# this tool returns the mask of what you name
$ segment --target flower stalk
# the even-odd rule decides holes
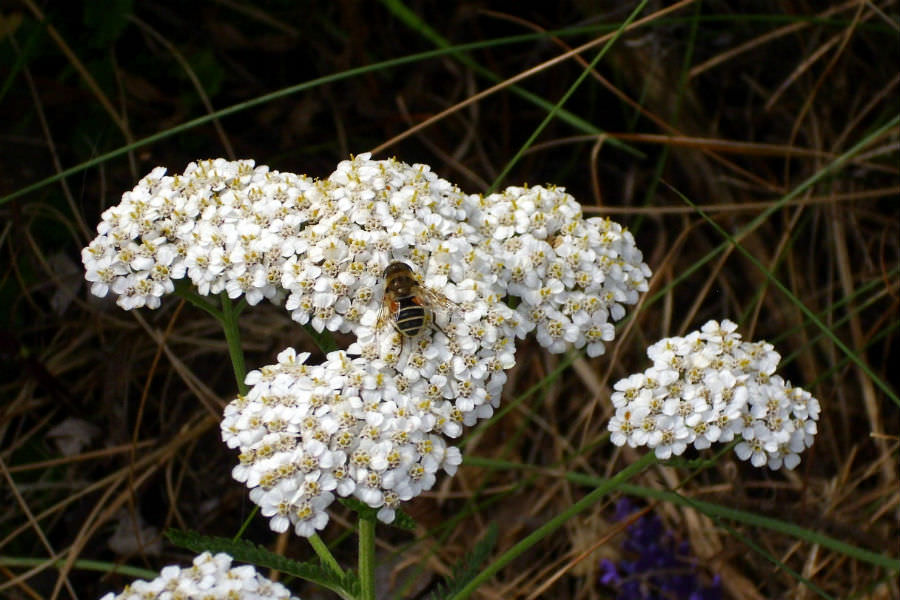
[[[245,360],[241,344],[240,332],[238,322],[238,317],[241,311],[240,306],[236,307],[229,297],[223,292],[220,296],[222,305],[221,322],[225,336],[236,380],[238,390],[240,394],[246,394],[248,390],[245,380],[246,376]]]
[[[358,554],[359,576],[361,587],[360,600],[375,600],[375,532],[376,520],[367,516],[361,516],[358,520]]]

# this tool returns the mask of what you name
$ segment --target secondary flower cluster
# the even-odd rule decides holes
[[[652,513],[641,517],[627,528],[622,548],[626,556],[617,563],[603,558],[601,582],[617,591],[616,600],[721,600],[721,579],[717,574],[709,585],[704,585],[698,573],[697,567],[690,554],[690,548],[687,542],[678,543],[665,528],[657,515]],[[629,500],[623,499],[616,505],[616,521],[622,521],[637,509]]]
[[[655,364],[642,373],[632,375],[616,383],[612,399],[616,411],[608,426],[613,444],[654,448],[657,456],[663,459],[682,454],[690,443],[697,449],[709,448],[713,442],[729,442],[739,435],[742,441],[735,446],[736,455],[758,467],[768,464],[769,469],[795,468],[800,461],[799,453],[813,444],[820,408],[818,401],[803,389],[793,387],[774,372],[781,358],[770,343],[762,342],[742,342],[735,323],[725,320],[720,323],[710,320],[700,330],[683,337],[666,338],[652,345],[646,352]]]
[[[129,585],[119,594],[111,592],[103,596],[100,600],[165,600],[177,598],[187,600],[277,600],[286,599],[297,600],[286,587],[279,583],[271,581],[256,572],[255,568],[249,564],[231,568],[232,557],[224,553],[213,554],[204,552],[193,559],[193,567],[182,568],[174,564],[163,568],[159,577],[151,581],[138,580]]]
[[[523,320],[536,324],[538,342],[552,352],[561,352],[571,345],[577,348],[587,347],[588,356],[598,356],[605,351],[604,343],[613,340],[615,331],[610,319],[617,321],[625,315],[624,305],[636,304],[640,293],[648,289],[649,267],[645,264],[630,232],[608,219],[597,218],[583,219],[580,205],[561,188],[529,187],[513,187],[480,199],[477,222],[484,239],[482,246],[491,257],[492,281],[503,290],[503,294],[519,299],[517,310]]]
[[[254,167],[253,160],[230,161],[216,159],[190,163],[182,175],[166,176],[164,167],[157,167],[140,181],[134,189],[124,194],[120,203],[106,210],[98,227],[98,236],[81,253],[92,293],[103,298],[111,290],[121,307],[127,310],[140,307],[159,308],[161,296],[174,291],[174,281],[187,276],[201,295],[227,293],[232,299],[244,295],[248,303],[256,304],[264,297],[275,299],[279,296],[282,266],[290,249],[285,243],[299,231],[307,217],[308,205],[304,191],[313,186],[306,176],[271,171],[265,166]]]
[[[431,488],[439,468],[452,475],[462,460],[458,448],[448,446],[440,434],[455,437],[460,434],[467,415],[443,397],[440,387],[424,380],[410,381],[400,374],[390,379],[364,359],[351,359],[342,351],[331,353],[323,365],[307,365],[308,352],[297,356],[290,348],[279,355],[277,363],[249,373],[247,383],[253,386],[248,394],[229,403],[221,426],[224,442],[240,449],[240,464],[232,470],[234,478],[251,488],[250,499],[257,503],[275,531],[285,531],[290,524],[298,535],[310,536],[328,522],[327,508],[335,496],[354,496],[373,508],[379,508],[378,518],[391,523],[397,505]],[[495,405],[502,382],[493,383]]]

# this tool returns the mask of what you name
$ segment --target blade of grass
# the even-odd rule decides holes
[[[700,12],[702,4],[696,3],[690,29],[685,55],[682,60],[682,66],[675,96],[675,104],[673,109],[671,126],[675,128],[680,127],[680,120],[685,94],[687,90],[688,72],[693,59],[696,43]],[[644,195],[643,205],[649,206],[652,199],[656,197],[656,192],[668,162],[671,146],[665,143],[662,148],[650,182]],[[639,215],[632,227],[636,232],[643,223],[644,215]]]
[[[561,110],[561,108],[569,98],[592,71],[598,62],[619,39],[629,25],[633,22],[643,9],[646,4],[646,0],[644,0],[635,8],[610,39],[604,45],[591,62],[581,73],[556,104],[552,106],[545,118],[535,129],[529,137],[522,145],[514,156],[510,159],[489,188],[486,193],[493,193],[519,160],[549,123],[554,119]]]
[[[686,497],[672,491],[655,489],[622,482],[615,486],[616,490],[628,495],[643,498],[647,498],[682,506],[692,507],[707,515],[786,534],[812,544],[816,544],[860,561],[891,570],[900,570],[900,559],[894,558],[855,546],[826,535],[789,522],[709,502]],[[489,469],[530,472],[539,471],[550,471],[557,473],[557,468],[537,467],[513,461],[506,461],[467,455],[463,464]],[[564,478],[575,484],[600,489],[618,476],[608,479],[579,473],[566,473]]]
[[[618,489],[623,483],[657,462],[654,453],[648,452],[642,458],[621,470],[614,477],[603,481],[592,491],[558,515],[547,522],[506,551],[495,561],[482,571],[458,593],[452,596],[450,600],[460,600],[468,597],[483,583],[489,579],[517,557],[561,527],[569,520],[581,512],[592,506],[609,493]]]
[[[143,578],[147,580],[151,580],[157,577],[160,573],[148,569],[110,562],[84,559],[79,559],[73,562],[72,570],[80,570],[101,572],[107,575],[123,575],[136,578]],[[28,567],[41,566],[47,563],[47,558],[25,558],[6,556],[0,556],[0,567]],[[59,568],[63,567],[66,559],[58,559],[52,562],[52,566]]]
[[[669,502],[677,505],[693,507],[709,516],[721,518],[761,528],[779,532],[805,541],[811,544],[816,544],[860,561],[895,571],[900,570],[900,560],[848,544],[842,541],[783,520],[767,517],[717,504],[684,497],[674,492],[652,489],[626,483],[619,486],[619,490],[626,494]],[[597,478],[576,475],[569,478],[584,485],[597,485]]]
[[[418,15],[413,12],[400,0],[381,0],[387,9],[413,31],[421,35],[441,49],[453,49],[452,56],[481,76],[493,83],[503,83],[504,79],[484,67],[466,54],[462,47],[454,46]],[[578,130],[591,135],[600,135],[604,132],[585,120],[568,111],[559,109],[543,98],[513,84],[509,89],[521,97],[533,103],[548,112],[553,112],[563,121],[573,126]],[[623,150],[634,156],[643,158],[644,154],[638,150],[617,140],[610,140],[610,144]],[[384,144],[387,145],[400,140],[399,136]],[[609,28],[614,29],[615,25]]]
[[[749,251],[738,240],[738,236],[732,236],[713,219],[672,186],[666,184],[669,188],[690,205],[695,207],[700,215],[709,223],[728,241],[724,243],[732,245],[763,273],[772,284],[778,289],[813,323],[851,360],[900,408],[900,397],[892,390],[890,386],[875,373],[856,352],[852,351],[833,331],[786,286]]]

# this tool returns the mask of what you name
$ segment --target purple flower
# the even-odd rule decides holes
[[[621,600],[721,600],[721,579],[717,574],[709,585],[704,585],[698,575],[696,565],[691,557],[689,544],[685,541],[679,543],[664,527],[658,516],[651,513],[641,517],[626,528],[626,538],[622,545],[624,557],[617,564],[605,558],[601,563],[600,582],[616,591],[616,599]],[[635,512],[638,508],[626,498],[616,503],[615,520],[621,521]]]

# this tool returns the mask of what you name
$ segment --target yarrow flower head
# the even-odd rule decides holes
[[[397,371],[413,383],[423,380],[438,388],[444,398],[457,397],[460,410],[467,414],[485,404],[483,396],[513,363],[515,337],[527,333],[529,326],[505,303],[487,278],[491,257],[477,246],[480,237],[468,220],[473,209],[472,198],[447,181],[439,178],[425,165],[410,165],[394,160],[375,161],[365,154],[340,163],[336,171],[307,194],[314,210],[304,227],[293,240],[293,254],[285,263],[281,284],[288,293],[286,307],[297,322],[310,324],[314,329],[352,332],[358,339],[347,352],[367,359],[392,377]],[[427,307],[430,326],[422,327],[422,334],[410,339],[392,328],[393,314],[386,308],[385,269],[396,262],[404,265],[415,282],[412,302]],[[444,301],[440,307],[428,299],[439,296]],[[491,413],[482,407],[484,417]]]
[[[646,288],[650,272],[628,231],[605,218],[583,219],[580,206],[562,187],[512,187],[486,197],[466,194],[422,164],[409,165],[393,159],[377,161],[365,153],[340,163],[336,171],[324,180],[275,171],[250,161],[205,160],[189,164],[183,174],[171,176],[160,166],[145,177],[114,206],[103,213],[97,236],[81,254],[93,294],[103,297],[112,291],[123,308],[158,307],[162,296],[173,291],[175,281],[187,276],[201,296],[226,291],[231,298],[245,297],[251,306],[266,298],[279,303],[284,297],[294,319],[320,330],[351,332],[369,341],[381,307],[383,269],[400,260],[413,268],[424,287],[439,290],[460,309],[434,318],[459,325],[464,333],[491,339],[522,338],[537,326],[539,342],[556,353],[572,345],[596,357],[614,336],[613,324]],[[500,301],[509,295],[521,301],[514,312]],[[390,344],[376,344],[381,357],[391,359]]]
[[[283,295],[279,283],[288,243],[307,220],[309,207],[305,191],[313,187],[310,178],[270,170],[249,160],[231,161],[216,159],[190,163],[182,175],[166,176],[166,169],[159,167],[143,178],[134,189],[124,194],[119,204],[106,210],[98,227],[98,236],[81,253],[92,293],[101,297],[112,291],[121,307],[127,310],[144,306],[158,309],[162,295],[174,292],[174,282],[187,276],[201,295],[216,294],[226,290],[232,299],[243,295],[251,305],[265,298],[277,300]]]
[[[524,322],[536,325],[538,342],[552,352],[564,352],[568,347],[585,348],[589,356],[597,356],[605,352],[605,343],[613,339],[615,331],[611,321],[621,320],[625,313],[625,306],[636,304],[640,292],[648,290],[649,267],[645,264],[630,232],[608,219],[597,218],[583,219],[580,205],[562,187],[509,187],[505,191],[480,198],[474,219],[483,237],[480,247],[491,257],[491,283],[502,289],[502,294],[519,299],[517,311]]]
[[[398,504],[432,487],[438,469],[453,472],[460,461],[459,452],[444,441],[495,412],[508,369],[514,365],[515,341],[536,329],[538,342],[553,352],[586,346],[589,356],[600,355],[615,334],[613,324],[647,287],[649,271],[627,230],[606,219],[583,219],[579,204],[561,188],[512,188],[486,197],[465,193],[421,164],[410,165],[393,159],[377,161],[366,153],[344,161],[324,180],[274,171],[250,161],[207,160],[190,164],[182,175],[169,176],[157,167],[102,216],[97,237],[81,254],[94,295],[115,294],[122,308],[157,307],[178,279],[187,277],[200,295],[222,293],[256,304],[264,298],[284,304],[294,320],[316,330],[350,333],[357,339],[345,351],[332,353],[322,365],[306,365],[307,357],[286,349],[278,363],[248,374],[249,394],[230,403],[221,427],[224,441],[242,452],[234,477],[247,485],[274,529],[309,536],[328,522],[326,507],[338,496],[355,496],[390,521]],[[403,284],[387,289],[386,272],[402,272]]]
[[[249,486],[251,500],[259,505],[274,531],[285,531],[290,525],[298,535],[310,536],[328,523],[327,508],[336,496],[353,496],[375,509],[381,521],[392,522],[397,505],[433,487],[438,469],[452,475],[462,460],[458,448],[448,447],[443,436],[458,437],[468,416],[444,397],[439,389],[425,381],[410,382],[399,373],[391,380],[365,359],[352,359],[342,351],[331,353],[322,365],[306,365],[307,353],[298,355],[290,348],[279,355],[278,363],[250,373],[246,379],[252,390],[228,405],[220,428],[227,446],[240,449],[240,463],[233,471],[233,477]]]
[[[231,567],[232,557],[224,553],[212,554],[207,551],[194,558],[192,567],[184,568],[174,565],[163,567],[159,577],[151,581],[139,580],[130,584],[121,592],[117,594],[111,592],[103,596],[100,600],[162,600],[178,598],[186,600],[298,600],[284,585],[269,580],[256,572],[255,567],[248,565]]]
[[[701,329],[683,337],[666,338],[652,345],[647,352],[654,364],[644,372],[616,382],[611,399],[616,411],[608,425],[613,444],[651,447],[660,459],[682,454],[689,444],[702,450],[717,442],[728,442],[739,436],[742,440],[734,447],[738,457],[758,467],[765,465],[774,470],[784,467],[794,469],[800,461],[799,453],[812,445],[820,409],[818,401],[804,390],[792,386],[774,373],[781,357],[768,342],[742,342],[735,323],[727,320],[721,322],[709,321]]]

